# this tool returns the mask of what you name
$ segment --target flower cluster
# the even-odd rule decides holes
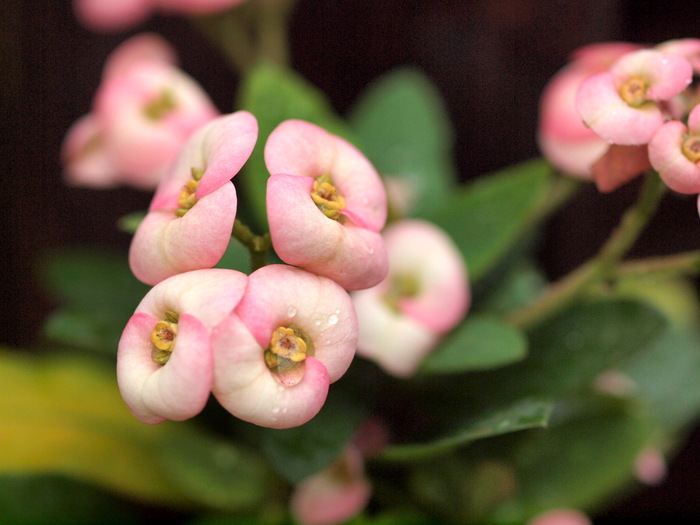
[[[264,158],[269,175],[266,200],[270,247],[283,263],[257,268],[249,276],[233,269],[216,269],[234,234],[239,199],[232,180],[247,163],[258,140],[258,120],[246,110],[220,116],[200,89],[173,66],[173,51],[155,35],[138,35],[120,46],[110,58],[92,113],[79,121],[69,132],[64,145],[66,173],[72,182],[100,188],[122,183],[142,188],[156,187],[149,209],[134,234],[129,253],[130,269],[139,280],[153,286],[125,327],[118,351],[118,380],[125,401],[137,418],[148,423],[191,418],[203,409],[211,393],[236,418],[278,429],[301,425],[313,417],[323,405],[330,385],[346,372],[358,346],[362,355],[375,361],[389,373],[403,378],[413,375],[428,352],[465,314],[470,300],[465,266],[458,252],[442,231],[427,222],[402,220],[386,228],[387,196],[380,175],[355,145],[307,121],[282,121],[265,140]]]
[[[700,39],[669,40],[650,49],[626,43],[593,44],[578,51],[570,64],[552,79],[542,96],[539,142],[544,153],[555,166],[575,176],[594,179],[600,191],[611,192],[649,168],[656,170],[669,188],[680,193],[700,194],[700,154],[698,99],[693,77],[700,72]]]

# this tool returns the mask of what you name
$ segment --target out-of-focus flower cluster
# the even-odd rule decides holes
[[[622,42],[595,44],[579,49],[573,56],[572,61],[551,80],[542,96],[539,141],[543,152],[552,163],[566,173],[582,178],[593,179],[601,192],[611,192],[651,167],[657,171],[666,185],[674,191],[687,194],[700,194],[700,113],[697,87],[693,79],[700,71],[700,39],[680,39],[665,42],[650,48]]]

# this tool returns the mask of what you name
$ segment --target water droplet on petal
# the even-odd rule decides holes
[[[278,386],[278,391],[282,392],[283,391],[285,390],[285,387],[281,385]]]
[[[339,320],[339,318],[337,314],[330,314],[328,317],[328,324],[333,325],[337,324]]]
[[[367,251],[370,255],[373,255],[374,253],[374,249],[373,247],[369,247],[368,246]]]
[[[287,316],[291,318],[295,316],[297,312],[295,307],[293,305],[289,305],[287,309]]]
[[[341,308],[340,310],[339,308],[335,310],[335,314],[339,315],[341,312]]]
[[[315,319],[314,321],[314,325],[316,326],[320,326],[322,322],[320,319]]]
[[[272,410],[273,414],[276,414],[280,412],[280,408],[278,407],[273,407]]]

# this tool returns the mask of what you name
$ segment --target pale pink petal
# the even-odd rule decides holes
[[[160,183],[149,209],[171,209],[176,207],[178,198],[184,185],[192,179],[191,170],[195,168],[204,172],[196,191],[196,198],[200,199],[213,191],[226,184],[238,173],[251,154],[257,139],[258,128],[256,119],[249,112],[240,111],[218,117],[197,130],[189,139],[178,156],[172,168]]]
[[[386,194],[379,175],[363,154],[348,142],[311,123],[297,120],[289,120],[282,123],[272,132],[265,146],[265,160],[267,168],[271,175],[282,174],[298,175],[314,178],[328,173],[341,196],[345,197],[347,212],[358,226],[377,232],[383,227],[386,220]]]
[[[576,64],[577,68],[585,70],[591,74],[603,71],[607,69],[619,58],[627,53],[641,49],[640,45],[627,42],[600,42],[586,45],[574,51],[571,56],[571,62]]]
[[[692,38],[686,38],[682,39],[677,39],[666,41],[654,47],[658,51],[679,55],[687,59],[691,64],[696,73],[700,72],[700,39]]]
[[[209,333],[202,323],[193,316],[186,314],[180,315],[177,344],[169,361],[163,367],[151,359],[151,333],[158,320],[145,313],[136,313],[128,323],[119,342],[117,366],[117,377],[120,390],[127,405],[136,418],[145,423],[156,424],[168,419],[178,421],[190,418],[201,412],[207,402],[213,379],[213,358]]]
[[[591,525],[591,521],[586,514],[574,509],[561,508],[563,509],[555,509],[544,512],[536,516],[529,521],[526,525]]]
[[[153,2],[149,0],[74,0],[73,4],[77,18],[83,25],[94,31],[109,32],[122,30],[143,22],[151,12]]]
[[[636,457],[634,466],[635,474],[638,480],[647,485],[654,486],[658,485],[666,479],[667,473],[667,464],[663,455],[659,449],[654,447],[646,447]]]
[[[173,65],[179,61],[174,47],[162,37],[155,33],[140,33],[128,39],[119,45],[110,55],[105,63],[103,71],[103,76],[105,77],[116,74],[123,74],[128,73],[129,69],[135,64],[141,63],[145,61]]]
[[[611,73],[600,73],[590,77],[581,83],[576,96],[576,107],[585,124],[605,140],[610,143],[625,145],[637,145],[646,144],[663,122],[664,117],[660,109],[654,103],[648,103],[638,108],[630,107],[620,96]]]
[[[89,114],[76,121],[68,131],[62,145],[61,155],[64,168],[64,178],[67,183],[73,185],[104,189],[115,187],[119,181],[119,175],[105,147],[104,139],[101,135],[99,126],[93,115]]]
[[[254,336],[261,348],[267,348],[274,330],[280,326],[294,325],[308,335],[313,342],[315,356],[327,368],[330,382],[334,382],[342,376],[349,367],[354,355],[358,330],[357,317],[349,295],[338,284],[327,278],[285,265],[268,265],[254,272],[249,276],[247,292],[236,309],[238,315]]]
[[[641,50],[624,55],[615,62],[610,69],[613,81],[618,88],[631,77],[643,77],[647,82],[646,96],[647,100],[661,101],[668,100],[683,91],[692,81],[692,67],[686,59],[679,55],[650,50]]]
[[[235,416],[245,421],[270,428],[291,428],[305,423],[315,416],[324,404],[328,392],[329,380],[326,368],[319,360],[310,356],[306,358],[304,365],[304,375],[300,382],[290,387],[283,386],[274,378],[264,361],[264,349],[256,340],[234,312],[219,325],[214,335],[214,353],[215,365],[212,392],[222,406]]]
[[[363,459],[360,453],[350,445],[334,465],[306,479],[295,487],[290,500],[290,509],[296,521],[303,525],[333,525],[343,523],[360,513],[366,506],[371,496],[371,486],[364,474]]]
[[[344,223],[327,218],[316,206],[310,196],[313,180],[308,177],[278,174],[268,178],[267,197],[268,220],[273,247],[283,262],[305,268],[310,271],[333,279],[346,289],[352,290],[365,288],[375,285],[385,277],[387,270],[387,256],[381,237],[378,233],[358,227],[347,218]]]
[[[419,322],[388,307],[381,292],[373,288],[354,292],[352,296],[359,322],[359,336],[357,346],[357,354],[375,362],[388,373],[396,377],[407,378],[415,374],[426,356],[437,343],[439,336]]]
[[[682,145],[688,131],[685,125],[678,121],[669,121],[660,128],[649,143],[649,157],[652,165],[669,188],[680,193],[691,194],[700,194],[700,167],[685,156],[682,150]]]
[[[388,279],[404,276],[410,276],[416,280],[417,290],[414,296],[399,298],[398,308],[406,315],[416,320],[437,334],[442,334],[451,329],[464,317],[470,305],[470,290],[467,278],[467,268],[459,251],[451,239],[440,229],[428,222],[417,220],[405,220],[394,224],[386,229],[383,236],[389,254],[390,266]]]
[[[133,273],[140,280],[148,284],[155,284],[170,276],[187,271],[203,268],[210,268],[217,264],[229,244],[236,213],[237,201],[235,189],[231,183],[227,183],[217,190],[203,197],[182,217],[176,217],[174,210],[157,210],[149,212],[140,225],[132,240],[129,253],[129,262]]]
[[[225,269],[202,269],[175,275],[152,289],[141,302],[136,309],[136,313],[146,313],[157,318],[163,318],[168,310],[195,315],[205,326],[209,331],[213,330],[234,308],[239,302],[243,295],[247,285],[247,275],[236,271]]]
[[[627,146],[612,144],[602,157],[593,164],[592,171],[598,190],[604,193],[609,193],[640,175],[651,167],[646,146]]]
[[[700,104],[692,108],[688,116],[688,127],[690,132],[696,134],[700,134]]]

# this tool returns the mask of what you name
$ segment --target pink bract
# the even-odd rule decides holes
[[[529,521],[526,525],[591,525],[591,521],[587,515],[576,509],[562,508],[546,511],[536,516]]]
[[[202,14],[211,13],[226,9],[241,3],[246,0],[74,0],[74,7],[77,18],[84,26],[94,31],[109,32],[124,30],[143,22],[156,10],[185,14]]]
[[[454,244],[444,232],[430,223],[417,220],[407,220],[388,226],[383,235],[389,255],[389,272],[386,279],[371,289],[354,292],[352,296],[360,324],[360,333],[358,343],[358,354],[375,361],[389,373],[399,377],[408,377],[416,372],[423,359],[445,333],[455,327],[467,313],[470,303],[470,291],[465,263]]]
[[[125,42],[112,53],[105,66],[102,82],[95,96],[91,113],[77,122],[68,132],[62,151],[67,182],[103,188],[123,184],[143,189],[153,189],[192,132],[217,116],[218,112],[202,89],[188,76],[173,65],[174,52],[165,41],[154,35],[139,35]]]
[[[620,42],[609,42],[589,45],[579,49],[573,55],[570,64],[558,72],[545,87],[540,100],[540,115],[538,133],[538,143],[545,157],[555,166],[568,174],[585,179],[591,179],[591,165],[605,153],[609,145],[584,124],[576,109],[575,100],[576,92],[582,81],[593,74],[604,71],[619,57],[629,52],[639,49],[636,45]]]
[[[347,289],[361,289],[377,284],[387,273],[387,259],[380,232],[386,220],[387,207],[384,187],[376,171],[366,158],[351,144],[311,123],[291,119],[279,125],[270,136],[265,147],[265,161],[270,175],[267,190],[267,212],[273,246],[282,261],[333,279]],[[327,177],[344,201],[338,220],[326,216],[312,199],[311,193],[315,182],[320,177]]]
[[[214,266],[220,259],[227,247],[230,240],[237,207],[236,193],[231,181],[249,157],[257,139],[257,122],[251,114],[243,111],[220,117],[197,131],[186,144],[172,168],[160,183],[149,208],[149,212],[135,233],[130,249],[129,260],[132,271],[137,278],[148,284],[154,284],[177,273]],[[193,181],[193,169],[203,173],[194,193],[195,203],[183,216],[178,216],[179,200],[185,186]]]
[[[287,428],[303,424],[315,416],[324,404],[329,386],[344,374],[354,357],[358,329],[355,311],[346,291],[329,279],[287,265],[269,265],[254,272],[249,276],[247,292],[232,314],[227,317],[218,328],[215,337],[215,374],[213,392],[221,404],[236,417],[258,425],[275,428]],[[289,382],[272,371],[265,362],[265,352],[270,346],[273,332],[280,327],[293,328],[304,334],[313,350],[303,362],[303,373]]]
[[[136,418],[146,423],[155,424],[168,419],[177,421],[193,417],[202,410],[208,399],[213,379],[214,362],[211,338],[211,332],[236,305],[244,292],[247,278],[244,274],[230,270],[211,269],[180,274],[162,282],[150,290],[126,325],[119,344],[117,360],[117,377],[120,390],[127,405]],[[170,311],[177,313],[177,335],[170,359],[163,365],[154,362],[152,356],[153,344],[151,335],[157,323],[168,317]]]
[[[585,124],[609,143],[624,145],[642,145],[647,143],[666,118],[663,108],[659,103],[667,101],[682,92],[692,82],[692,68],[689,62],[681,56],[650,50],[640,50],[623,55],[613,64],[608,72],[598,73],[582,82],[576,95],[576,107]],[[628,89],[636,94],[643,89],[639,102],[631,104],[620,94]]]
[[[363,458],[359,450],[352,445],[348,445],[342,455],[328,468],[304,480],[295,487],[290,500],[291,511],[296,521],[303,525],[332,525],[344,523],[362,511],[369,501],[371,493],[371,486],[364,473]]]

